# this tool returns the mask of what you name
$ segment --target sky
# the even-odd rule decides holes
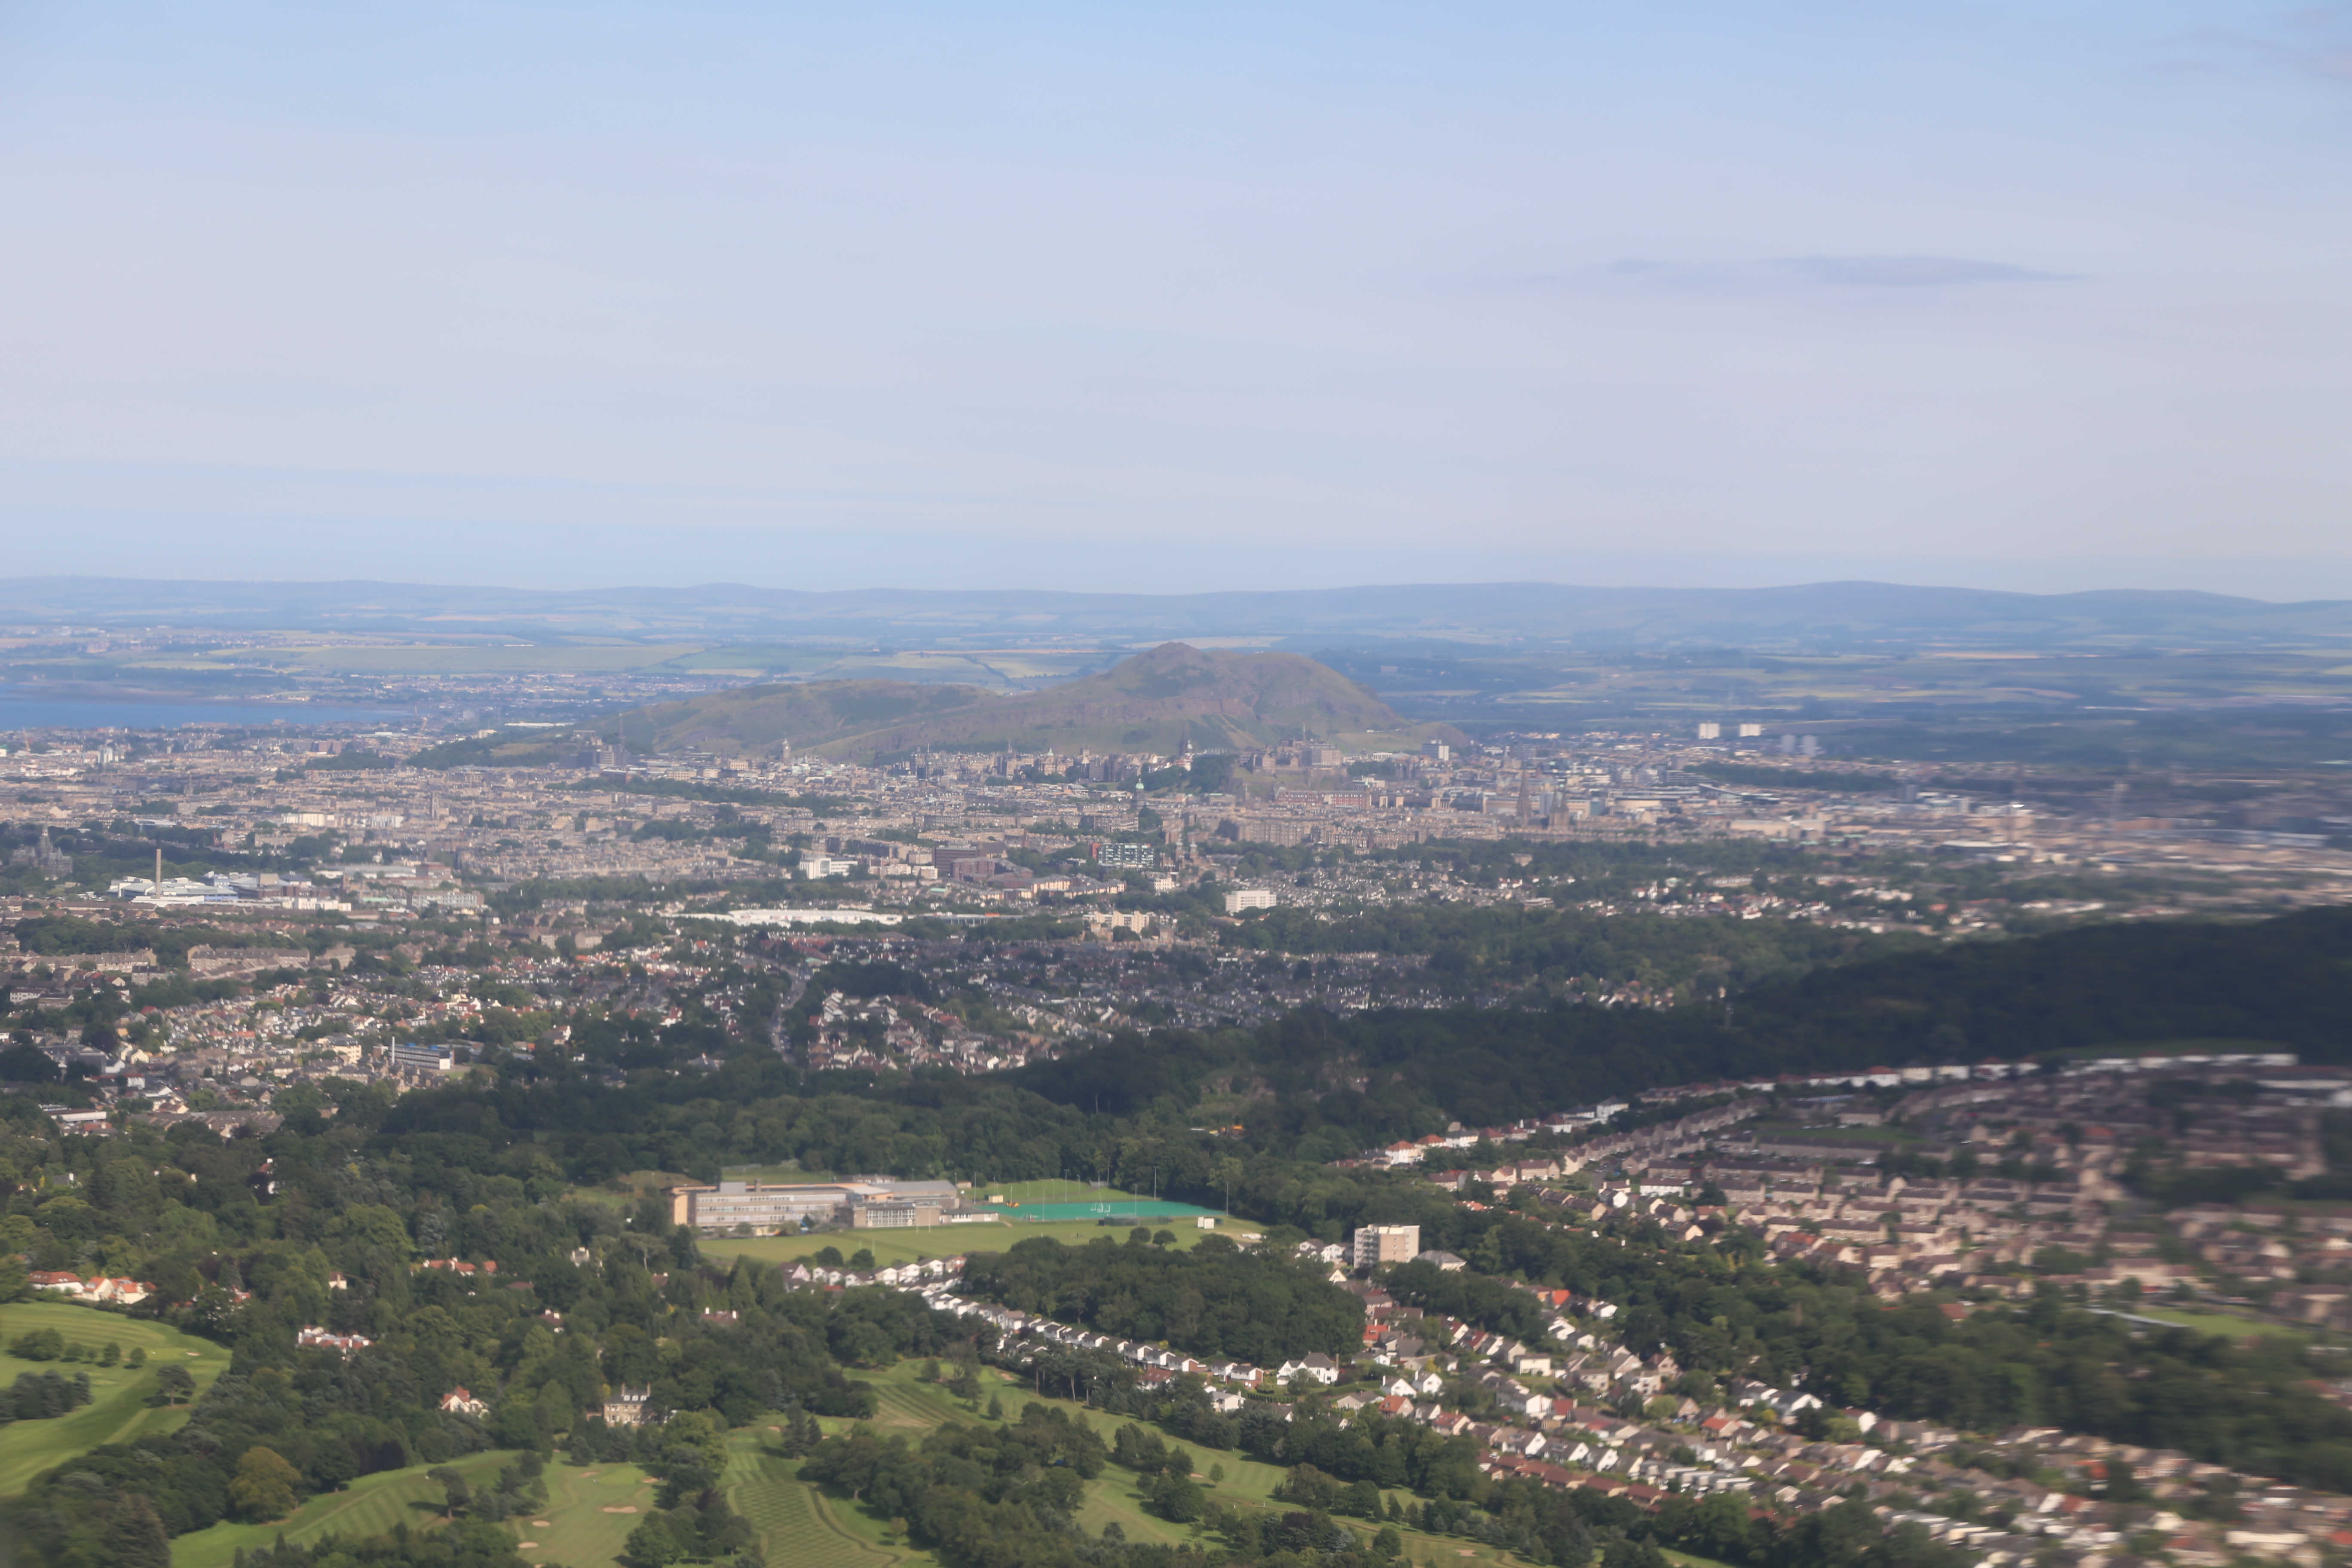
[[[2278,599],[2352,596],[2352,9],[2169,0],[1834,4],[976,5],[338,0],[335,5],[0,0],[0,573],[601,585],[736,581],[772,585],[1194,590],[1500,579],[1727,586],[1861,577],[2025,589],[2194,587]]]

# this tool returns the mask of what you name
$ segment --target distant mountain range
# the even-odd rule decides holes
[[[105,626],[147,625],[511,638],[543,643],[593,638],[952,647],[1142,646],[1174,640],[1315,647],[1370,641],[1528,642],[1602,648],[1710,646],[1841,648],[1925,645],[1982,647],[2119,647],[2156,643],[2209,647],[2342,646],[2352,637],[2352,601],[2274,604],[2200,592],[2107,591],[2050,595],[1854,582],[1740,590],[1581,587],[1542,584],[1436,584],[1164,595],[1010,590],[803,592],[729,584],[570,592],[368,583],[285,584],[53,577],[0,580],[0,622]]]
[[[1109,669],[1024,695],[1002,697],[971,687],[868,680],[754,686],[631,710],[617,721],[621,735],[635,749],[660,752],[696,747],[727,756],[772,752],[782,742],[825,755],[863,758],[931,750],[1096,751],[1174,754],[1189,741],[1199,750],[1243,750],[1310,733],[1351,745],[1412,745],[1424,731],[1410,724],[1367,688],[1309,658],[1283,652],[1220,652],[1171,642],[1122,661]]]

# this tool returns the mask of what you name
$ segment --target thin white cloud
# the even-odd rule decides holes
[[[2064,275],[2002,262],[1931,255],[1815,255],[1725,264],[1679,264],[1643,259],[1622,259],[1607,268],[1612,277],[1684,287],[1751,289],[1799,286],[1879,289],[1932,289],[2003,283],[2061,281]]]
[[[1927,288],[2006,282],[2055,281],[2059,275],[2004,263],[1948,257],[1907,255],[1904,256],[1814,256],[1782,259],[1769,265],[1805,280],[1826,285],[1878,288]]]
[[[2173,38],[2164,65],[2172,70],[2225,75],[2251,68],[2339,82],[2352,82],[2352,5],[2336,4],[2302,7],[2239,26],[2197,29]]]

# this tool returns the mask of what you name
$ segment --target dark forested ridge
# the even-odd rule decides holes
[[[2093,927],[2026,939],[1955,943],[1826,969],[1735,994],[1724,1004],[1656,1010],[1563,1005],[1537,1013],[1470,1009],[1369,1013],[1344,1019],[1304,1012],[1256,1031],[1135,1038],[1003,1076],[1059,1103],[1128,1109],[1236,1073],[1259,1077],[1278,1093],[1317,1091],[1321,1120],[1402,1136],[1423,1107],[1480,1124],[1661,1085],[1739,1076],[2032,1057],[2088,1045],[2218,1037],[2277,1041],[2313,1062],[2352,1062],[2341,1001],[2352,981],[2352,910],[2328,909],[2248,923],[2191,921]],[[1335,1087],[1341,1079],[1361,1080],[1360,1091]]]
[[[2113,926],[2012,941],[1964,943],[1812,973],[1715,1005],[1658,1010],[1568,1005],[1530,1012],[1471,1009],[1374,1012],[1341,1018],[1308,1009],[1256,1029],[1129,1035],[1092,1051],[991,1078],[867,1081],[805,1076],[771,1056],[737,1058],[714,1075],[644,1074],[625,1090],[560,1074],[431,1090],[383,1109],[375,1154],[415,1163],[426,1184],[494,1173],[587,1183],[645,1168],[715,1174],[722,1164],[798,1163],[805,1168],[1018,1181],[1077,1172],[1097,1180],[1160,1184],[1172,1197],[1223,1201],[1219,1162],[1255,1154],[1319,1163],[1461,1120],[1479,1126],[1666,1084],[1747,1075],[2030,1057],[2075,1047],[2188,1037],[2277,1040],[2315,1063],[2352,1060],[2340,1005],[2352,977],[2352,911],[2321,910],[2258,922]],[[1245,1094],[1244,1145],[1213,1145],[1187,1128],[1202,1095],[1223,1087]]]

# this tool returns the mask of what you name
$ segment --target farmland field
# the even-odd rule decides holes
[[[707,645],[659,645],[491,647],[479,645],[337,646],[231,650],[205,659],[215,668],[254,665],[352,674],[601,673],[648,668],[702,652]]]
[[[56,1301],[25,1301],[0,1306],[0,1346],[33,1330],[54,1329],[69,1343],[96,1349],[113,1342],[126,1353],[143,1348],[150,1359],[144,1368],[104,1367],[90,1362],[28,1362],[0,1354],[0,1381],[10,1381],[22,1373],[89,1373],[93,1403],[57,1419],[14,1422],[0,1427],[0,1497],[20,1492],[36,1475],[95,1447],[174,1429],[188,1419],[189,1406],[163,1407],[148,1405],[159,1366],[168,1362],[186,1367],[202,1393],[229,1364],[228,1350],[155,1323]]]

